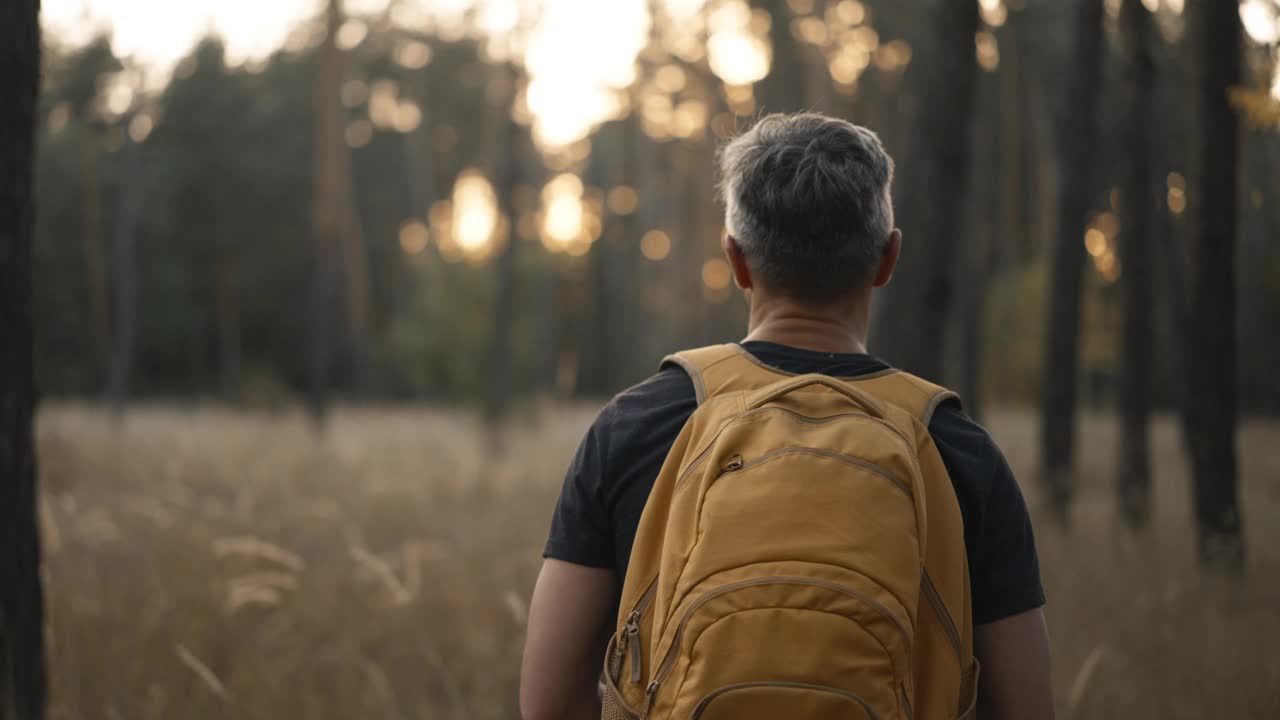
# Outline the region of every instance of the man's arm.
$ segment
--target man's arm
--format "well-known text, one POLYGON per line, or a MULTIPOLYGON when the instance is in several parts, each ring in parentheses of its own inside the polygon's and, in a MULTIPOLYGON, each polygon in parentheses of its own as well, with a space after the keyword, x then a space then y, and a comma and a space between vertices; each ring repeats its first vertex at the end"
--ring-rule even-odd
POLYGON ((983 720, 1053 720, 1054 714, 1050 669, 1049 638, 1042 608, 1038 608, 975 627, 975 651, 982 668, 979 683, 978 719, 983 720))
POLYGON ((520 683, 520 706, 523 720, 598 720, 601 711, 595 684, 602 668, 604 649, 601 639, 608 637, 611 621, 610 614, 617 589, 614 570, 589 567, 548 558, 544 563, 536 583, 531 601, 520 683))

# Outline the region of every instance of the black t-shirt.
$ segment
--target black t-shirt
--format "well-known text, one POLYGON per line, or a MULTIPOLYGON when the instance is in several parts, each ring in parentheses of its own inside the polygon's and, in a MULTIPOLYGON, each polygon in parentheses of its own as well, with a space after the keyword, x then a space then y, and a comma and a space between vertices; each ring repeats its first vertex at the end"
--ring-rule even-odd
MULTIPOLYGON (((568 471, 554 514, 544 556, 582 565, 616 570, 621 585, 643 509, 668 452, 697 405, 693 383, 682 368, 671 366, 615 397, 600 413, 582 441, 568 471)), ((1021 491, 1000 450, 984 429, 962 412, 958 404, 946 403, 933 414, 929 429, 955 487, 961 510, 971 578, 974 624, 984 624, 1041 606, 1044 601, 1031 523, 1021 491)), ((820 373, 844 378, 887 370, 888 366, 870 355, 821 353, 752 340, 741 345, 763 363, 793 374, 820 373)))

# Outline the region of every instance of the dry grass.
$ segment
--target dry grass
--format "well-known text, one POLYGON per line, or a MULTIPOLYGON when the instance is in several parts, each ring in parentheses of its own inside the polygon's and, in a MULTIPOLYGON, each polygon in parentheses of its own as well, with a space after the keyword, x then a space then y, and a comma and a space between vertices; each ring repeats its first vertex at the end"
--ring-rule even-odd
MULTIPOLYGON (((238 415, 215 410, 138 409, 119 424, 84 407, 49 406, 39 423, 46 539, 54 718, 513 718, 525 606, 561 473, 592 413, 582 409, 543 413, 541 422, 513 430, 506 457, 488 457, 470 416, 423 410, 347 410, 319 437, 298 416, 238 415)), ((1116 528, 1109 492, 1110 422, 1089 417, 1083 439, 1082 495, 1070 537, 1044 523, 1037 526, 1054 640, 1058 702, 1066 718, 1280 718, 1280 534, 1280 423, 1249 423, 1240 437, 1251 559, 1246 577, 1235 584, 1203 577, 1194 570, 1186 478, 1173 426, 1163 421, 1156 427, 1157 506, 1153 533, 1139 540, 1116 528)), ((1022 476, 1033 508, 1033 423, 1023 412, 993 417, 991 427, 1022 476)))

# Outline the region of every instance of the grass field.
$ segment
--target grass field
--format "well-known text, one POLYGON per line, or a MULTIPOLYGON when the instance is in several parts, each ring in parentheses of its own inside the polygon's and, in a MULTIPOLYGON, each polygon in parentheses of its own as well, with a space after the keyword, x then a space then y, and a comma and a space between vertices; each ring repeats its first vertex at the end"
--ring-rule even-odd
MULTIPOLYGON (((138 408, 119 422, 82 406, 50 405, 38 418, 54 718, 272 718, 406 718, 478 720, 515 718, 517 677, 527 600, 562 470, 592 415, 589 409, 550 410, 512 429, 502 457, 487 453, 473 417, 432 410, 344 410, 320 436, 299 416, 156 408, 138 408)), ((1245 578, 1231 583, 1195 571, 1188 482, 1174 424, 1162 419, 1155 428, 1156 505, 1152 533, 1138 539, 1117 528, 1110 491, 1113 426, 1106 418, 1086 417, 1082 440, 1081 492, 1070 535, 1042 521, 1037 526, 1055 657, 1055 682, 1060 718, 1278 718, 1280 705, 1280 422, 1246 422, 1239 437, 1249 558, 1245 578)), ((1039 518, 1034 477, 1034 421, 1028 413, 1008 411, 989 420, 1039 518)))

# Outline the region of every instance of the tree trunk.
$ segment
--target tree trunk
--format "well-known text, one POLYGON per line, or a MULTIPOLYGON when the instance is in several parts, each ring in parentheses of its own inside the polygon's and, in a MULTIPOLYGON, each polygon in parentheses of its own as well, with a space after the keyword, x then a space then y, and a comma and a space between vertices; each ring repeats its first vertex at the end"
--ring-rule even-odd
POLYGON ((337 258, 341 221, 333 201, 341 194, 339 175, 339 145, 344 142, 340 107, 341 56, 336 44, 336 34, 342 22, 341 0, 331 0, 328 6, 326 38, 319 52, 320 64, 315 93, 315 136, 313 178, 312 219, 315 250, 309 308, 309 407, 314 419, 322 423, 327 413, 333 339, 332 330, 335 299, 339 277, 337 258))
POLYGON ((1169 344, 1164 349, 1168 350, 1169 377, 1180 380, 1172 383, 1171 394, 1176 408, 1185 446, 1189 448, 1194 441, 1195 428, 1191 413, 1188 388, 1180 379, 1188 377, 1188 361, 1182 350, 1189 346, 1188 334, 1191 310, 1187 295, 1189 287, 1186 277, 1186 247, 1182 225, 1171 222, 1168 211, 1162 207, 1155 222, 1155 231, 1152 236, 1160 241, 1154 256, 1161 281, 1161 318, 1169 344))
POLYGON ((1062 178, 1060 188, 1059 219, 1052 257, 1042 376, 1041 465, 1052 509, 1064 521, 1074 488, 1071 470, 1074 458, 1077 377, 1078 373, 1082 275, 1085 251, 1083 241, 1089 205, 1090 172, 1098 142, 1097 109, 1101 72, 1103 0, 1076 0, 1075 47, 1067 101, 1060 121, 1062 178))
POLYGON ((908 151, 902 179, 897 185, 908 190, 900 193, 897 221, 905 236, 899 275, 884 310, 881 328, 874 337, 883 347, 881 354, 904 369, 938 381, 944 376, 944 343, 953 291, 954 262, 965 257, 964 205, 970 159, 970 135, 978 73, 974 43, 978 22, 978 4, 967 0, 936 0, 927 17, 932 42, 919 51, 919 61, 912 63, 917 101, 911 122, 913 140, 908 151))
POLYGON ((118 416, 122 413, 130 397, 137 332, 137 286, 135 253, 137 228, 143 197, 140 149, 127 138, 121 151, 124 170, 120 193, 120 200, 113 245, 113 257, 116 321, 116 336, 113 343, 108 379, 108 395, 113 413, 118 416))
POLYGON ((538 307, 539 317, 540 356, 538 360, 538 390, 548 396, 554 396, 557 390, 558 370, 560 359, 560 338, 561 330, 560 297, 562 281, 560 264, 557 257, 551 256, 540 280, 538 307))
MULTIPOLYGON (((485 415, 492 443, 498 448, 502 447, 501 425, 509 408, 513 387, 513 335, 516 304, 517 261, 520 240, 517 231, 519 214, 513 201, 520 179, 523 159, 526 155, 526 144, 519 126, 511 116, 505 101, 500 110, 491 111, 500 115, 497 149, 493 158, 494 173, 493 178, 500 211, 507 219, 508 237, 497 264, 497 279, 489 362, 488 393, 486 398, 485 415)), ((515 69, 509 67, 494 71, 509 73, 509 85, 514 93, 517 86, 515 69)))
POLYGON ((35 111, 40 61, 40 39, 38 27, 38 0, 11 0, 0 4, 0 124, 0 246, 0 398, 0 720, 41 720, 45 715, 47 688, 45 662, 43 600, 40 572, 37 481, 33 426, 36 395, 32 354, 31 264, 34 221, 33 172, 36 116, 35 111))
POLYGON ((216 319, 219 344, 221 387, 224 401, 233 406, 238 405, 240 400, 240 378, 241 356, 240 325, 238 298, 235 285, 236 263, 234 251, 226 246, 230 240, 221 237, 220 242, 225 246, 219 249, 215 268, 216 319))
POLYGON ((1194 334, 1185 350, 1189 362, 1187 383, 1194 427, 1192 459, 1199 554, 1202 564, 1238 571, 1242 569, 1245 552, 1237 489, 1236 422, 1236 289, 1235 266, 1238 222, 1237 185, 1239 126, 1228 98, 1229 89, 1241 82, 1241 24, 1235 3, 1200 0, 1192 6, 1194 14, 1188 25, 1198 52, 1194 69, 1197 119, 1193 147, 1196 171, 1190 181, 1189 206, 1193 214, 1191 303, 1194 334))
POLYGON ((100 372, 109 365, 111 352, 111 330, 104 244, 102 233, 102 219, 100 189, 98 173, 96 137, 83 140, 81 167, 81 213, 83 240, 85 254, 90 316, 94 333, 96 369, 100 372))
POLYGON ((346 344, 353 386, 359 390, 367 389, 370 378, 369 326, 371 314, 370 301, 370 273, 362 226, 352 183, 351 152, 345 140, 345 114, 340 101, 340 90, 345 78, 345 54, 336 46, 335 35, 345 18, 342 0, 328 0, 329 33, 323 51, 324 81, 328 84, 319 93, 324 105, 319 112, 331 115, 331 122, 326 124, 329 159, 326 205, 332 214, 341 256, 345 294, 346 344))
POLYGON ((757 110, 760 115, 779 112, 793 113, 803 109, 806 81, 806 64, 803 51, 791 33, 791 23, 794 15, 788 6, 787 0, 752 0, 751 7, 768 11, 771 21, 768 34, 771 48, 771 64, 768 76, 759 82, 756 87, 757 110))
POLYGON ((670 145, 678 160, 676 171, 685 184, 681 205, 681 230, 672 238, 676 246, 676 256, 680 265, 678 272, 682 273, 685 292, 681 300, 684 329, 682 346, 686 348, 700 347, 704 342, 704 326, 703 319, 707 303, 704 295, 703 264, 707 258, 704 249, 704 219, 701 204, 703 198, 699 180, 702 174, 697 164, 704 161, 693 142, 677 140, 670 145))
POLYGON ((1149 435, 1151 352, 1154 341, 1152 307, 1153 301, 1150 238, 1151 221, 1155 208, 1150 157, 1152 137, 1151 106, 1154 66, 1150 50, 1151 16, 1140 0, 1125 0, 1118 18, 1124 57, 1122 134, 1127 151, 1121 189, 1119 256, 1121 267, 1121 349, 1119 403, 1120 410, 1117 467, 1117 489, 1122 518, 1131 528, 1142 529, 1148 524, 1151 492, 1149 435))

